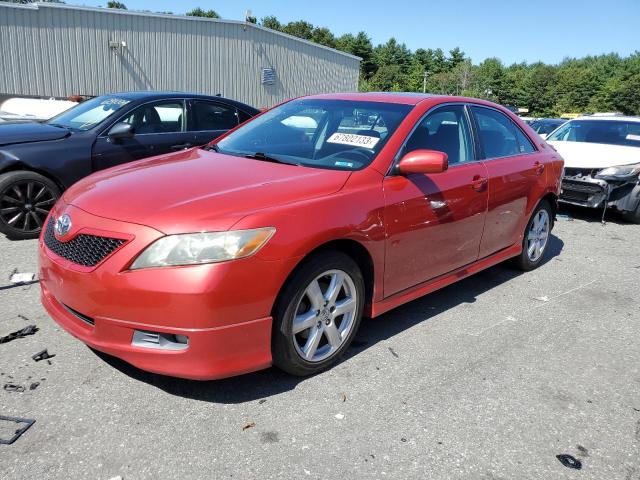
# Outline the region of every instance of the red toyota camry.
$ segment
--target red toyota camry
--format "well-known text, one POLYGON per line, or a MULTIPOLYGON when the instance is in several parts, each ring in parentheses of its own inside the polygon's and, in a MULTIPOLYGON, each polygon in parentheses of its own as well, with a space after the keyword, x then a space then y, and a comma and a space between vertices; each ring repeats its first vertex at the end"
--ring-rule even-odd
POLYGON ((509 110, 482 100, 442 96, 370 93, 321 95, 291 100, 257 116, 209 145, 123 165, 89 176, 69 189, 53 209, 40 238, 39 253, 42 302, 55 321, 86 344, 151 372, 196 379, 214 379, 261 369, 273 364, 295 375, 313 374, 335 363, 353 340, 363 316, 375 317, 395 307, 512 257, 526 271, 542 263, 553 224, 563 162, 559 155, 509 110))

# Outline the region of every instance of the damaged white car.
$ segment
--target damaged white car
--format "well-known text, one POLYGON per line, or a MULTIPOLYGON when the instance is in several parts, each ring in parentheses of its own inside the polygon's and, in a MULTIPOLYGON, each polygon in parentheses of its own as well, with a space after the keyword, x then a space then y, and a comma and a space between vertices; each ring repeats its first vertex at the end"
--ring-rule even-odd
POLYGON ((577 118, 566 123, 550 134, 547 140, 561 155, 565 161, 565 170, 560 201, 577 205, 594 208, 616 208, 627 220, 640 224, 640 117, 631 117, 616 115, 592 115, 577 118))

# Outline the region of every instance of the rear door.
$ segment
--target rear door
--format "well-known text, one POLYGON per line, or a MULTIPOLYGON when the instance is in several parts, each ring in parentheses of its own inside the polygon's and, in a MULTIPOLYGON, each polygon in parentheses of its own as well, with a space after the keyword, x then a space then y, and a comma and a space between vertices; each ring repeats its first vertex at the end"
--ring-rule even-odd
POLYGON ((219 102, 197 99, 189 100, 189 119, 187 125, 187 129, 193 133, 195 145, 203 145, 210 142, 246 119, 247 115, 238 110, 235 106, 229 105, 219 102))
POLYGON ((386 177, 383 184, 385 203, 384 219, 387 235, 384 290, 384 295, 388 296, 471 263, 477 259, 484 224, 487 205, 487 173, 483 162, 477 159, 468 114, 463 104, 452 104, 435 108, 423 118, 408 138, 400 153, 399 157, 413 150, 422 149, 442 151, 448 154, 449 166, 447 171, 436 174, 391 175, 386 177))
POLYGON ((111 140, 108 136, 108 128, 100 134, 93 146, 92 159, 94 171, 99 170, 127 162, 192 147, 195 143, 193 134, 186 131, 185 99, 172 99, 146 103, 136 108, 131 112, 117 121, 132 124, 135 133, 133 138, 127 139, 111 140))
POLYGON ((521 241, 528 216, 545 189, 545 155, 538 151, 531 140, 527 136, 507 115, 494 108, 475 105, 471 107, 483 158, 489 178, 488 193, 488 206, 485 229, 480 247, 480 259, 521 241))

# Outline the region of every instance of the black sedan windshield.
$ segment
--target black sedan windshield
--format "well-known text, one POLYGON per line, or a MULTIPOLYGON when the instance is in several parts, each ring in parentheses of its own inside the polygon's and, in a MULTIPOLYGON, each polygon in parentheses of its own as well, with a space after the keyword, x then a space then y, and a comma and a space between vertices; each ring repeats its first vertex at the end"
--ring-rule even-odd
POLYGON ((410 105, 342 100, 303 99, 291 101, 267 112, 229 135, 216 145, 217 152, 228 154, 327 169, 358 170, 370 164, 411 109, 410 105))
POLYGON ((613 120, 572 120, 565 124, 551 135, 547 140, 552 141, 566 141, 596 143, 625 146, 631 146, 640 147, 640 122, 623 121, 613 120))
POLYGON ((50 119, 46 123, 77 130, 88 130, 90 129, 110 116, 130 102, 130 100, 116 96, 111 96, 98 97, 88 100, 50 119))

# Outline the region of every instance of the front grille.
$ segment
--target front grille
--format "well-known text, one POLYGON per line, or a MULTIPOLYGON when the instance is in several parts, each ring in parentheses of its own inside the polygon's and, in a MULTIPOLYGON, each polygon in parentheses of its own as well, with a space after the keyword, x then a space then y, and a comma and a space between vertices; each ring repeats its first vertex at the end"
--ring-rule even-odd
POLYGON ((597 184, 592 184, 580 182, 574 182, 570 180, 564 179, 562 185, 563 191, 567 190, 581 192, 589 194, 596 194, 604 192, 603 187, 597 184))
POLYGON ((82 234, 78 235, 68 242, 62 242, 57 239, 54 234, 54 221, 52 217, 47 224, 44 239, 45 245, 55 254, 72 262, 83 266, 92 267, 98 264, 107 256, 124 244, 125 240, 107 237, 82 234))

